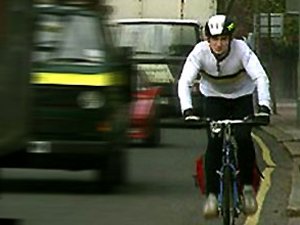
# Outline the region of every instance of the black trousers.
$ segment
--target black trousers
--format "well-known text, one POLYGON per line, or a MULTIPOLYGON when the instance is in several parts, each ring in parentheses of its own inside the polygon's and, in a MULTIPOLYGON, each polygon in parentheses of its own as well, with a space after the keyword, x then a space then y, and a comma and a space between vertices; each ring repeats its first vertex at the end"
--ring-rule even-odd
MULTIPOLYGON (((241 119, 248 115, 252 115, 254 111, 253 102, 253 95, 248 95, 233 99, 229 99, 218 97, 204 97, 204 116, 214 119, 241 119)), ((251 135, 251 127, 247 126, 236 126, 234 132, 234 133, 238 148, 237 158, 240 171, 240 180, 241 184, 252 184, 252 171, 255 160, 255 150, 251 135)), ((219 191, 219 175, 215 172, 220 169, 222 157, 222 137, 212 137, 208 128, 207 132, 208 138, 208 143, 205 155, 206 192, 206 194, 211 193, 217 194, 219 191)))

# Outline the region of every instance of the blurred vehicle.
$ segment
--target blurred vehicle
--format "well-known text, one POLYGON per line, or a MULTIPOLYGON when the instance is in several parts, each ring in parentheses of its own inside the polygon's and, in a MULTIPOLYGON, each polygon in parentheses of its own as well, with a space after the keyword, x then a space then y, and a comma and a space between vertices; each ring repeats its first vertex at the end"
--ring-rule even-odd
POLYGON ((18 151, 26 146, 28 134, 28 116, 29 86, 30 68, 31 38, 31 21, 29 16, 31 11, 31 4, 29 0, 19 1, 4 0, 0 2, 0 101, 1 105, 0 118, 1 122, 0 131, 0 156, 12 153, 18 151), (20 24, 22 24, 22 29, 20 29, 20 24))
MULTIPOLYGON (((137 70, 137 76, 145 81, 152 86, 161 88, 158 100, 160 115, 160 125, 163 120, 181 117, 180 107, 177 96, 177 82, 181 72, 182 67, 188 53, 191 51, 195 44, 199 42, 201 38, 201 26, 196 20, 178 19, 152 19, 141 18, 137 19, 123 19, 115 20, 114 23, 117 24, 113 29, 118 46, 125 46, 133 48, 132 58, 137 70)), ((202 113, 200 101, 201 96, 198 90, 193 88, 193 101, 200 102, 195 104, 197 112, 202 113)))
POLYGON ((155 147, 159 145, 161 141, 161 132, 159 122, 160 115, 159 108, 157 102, 158 96, 159 98, 160 88, 158 87, 143 87, 145 88, 140 88, 136 90, 133 94, 133 100, 131 104, 130 113, 130 124, 128 132, 129 142, 131 144, 143 144, 149 147, 155 147))
POLYGON ((130 77, 132 68, 128 59, 128 52, 126 48, 116 48, 113 44, 103 16, 99 10, 99 5, 87 4, 74 4, 80 1, 60 1, 60 4, 35 4, 34 51, 32 55, 32 62, 31 89, 32 103, 31 134, 28 149, 6 158, 1 161, 4 166, 75 170, 91 169, 96 170, 102 188, 109 190, 114 185, 124 182, 126 177, 126 153, 124 149, 127 144, 127 133, 129 121, 129 110, 132 94, 130 77))

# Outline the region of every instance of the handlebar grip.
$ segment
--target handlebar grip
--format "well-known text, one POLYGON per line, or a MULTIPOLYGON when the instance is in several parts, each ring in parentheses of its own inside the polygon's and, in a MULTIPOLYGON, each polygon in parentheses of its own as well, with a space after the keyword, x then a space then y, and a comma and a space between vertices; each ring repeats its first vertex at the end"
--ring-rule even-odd
POLYGON ((200 121, 200 117, 193 115, 191 115, 186 117, 183 119, 186 121, 200 121))
POLYGON ((265 114, 267 115, 259 115, 255 117, 255 122, 262 125, 268 125, 270 122, 270 118, 269 114, 265 114))

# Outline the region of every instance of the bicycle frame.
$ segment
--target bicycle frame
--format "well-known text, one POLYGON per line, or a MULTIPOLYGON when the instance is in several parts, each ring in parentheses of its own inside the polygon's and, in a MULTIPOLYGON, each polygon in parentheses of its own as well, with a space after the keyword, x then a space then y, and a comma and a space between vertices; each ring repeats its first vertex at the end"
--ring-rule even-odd
POLYGON ((237 147, 234 138, 232 134, 232 127, 230 122, 223 123, 220 121, 216 122, 211 122, 211 130, 212 134, 216 135, 222 135, 223 139, 222 154, 222 164, 221 168, 217 172, 220 177, 220 191, 218 195, 218 205, 219 213, 223 216, 224 224, 233 225, 234 223, 234 219, 241 213, 240 204, 239 190, 238 185, 238 176, 239 172, 237 162, 237 147))
POLYGON ((230 119, 218 120, 214 121, 209 118, 201 118, 196 116, 192 116, 185 119, 185 122, 189 128, 198 128, 205 127, 209 126, 211 135, 215 135, 222 136, 223 140, 222 153, 222 164, 220 170, 216 171, 220 178, 220 191, 218 195, 218 204, 219 214, 221 214, 223 218, 223 225, 235 225, 235 220, 241 212, 241 202, 239 184, 238 180, 239 180, 238 174, 239 174, 238 166, 237 153, 237 146, 234 137, 232 133, 233 126, 240 125, 247 125, 252 127, 257 126, 264 126, 268 125, 269 121, 269 115, 261 115, 250 115, 242 119, 230 119))

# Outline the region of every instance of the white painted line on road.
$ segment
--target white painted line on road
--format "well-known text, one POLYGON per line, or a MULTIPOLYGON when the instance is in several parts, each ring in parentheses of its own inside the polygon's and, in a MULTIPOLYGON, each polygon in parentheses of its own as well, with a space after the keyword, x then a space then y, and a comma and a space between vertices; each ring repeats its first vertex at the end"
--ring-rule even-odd
POLYGON ((245 225, 255 225, 258 223, 262 208, 263 203, 266 196, 271 186, 271 177, 273 172, 276 165, 272 159, 271 156, 269 148, 264 143, 261 138, 252 133, 252 137, 259 146, 262 152, 262 156, 267 165, 266 169, 263 172, 264 179, 261 183, 256 197, 257 198, 258 208, 257 212, 253 215, 252 216, 248 216, 244 224, 245 225))

